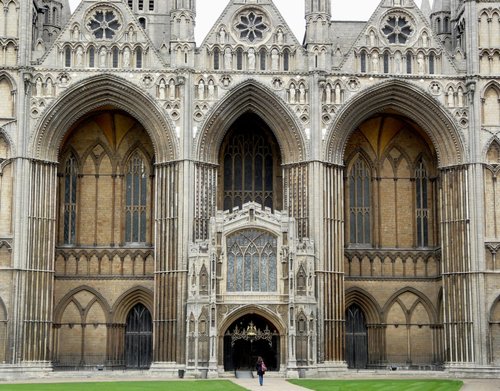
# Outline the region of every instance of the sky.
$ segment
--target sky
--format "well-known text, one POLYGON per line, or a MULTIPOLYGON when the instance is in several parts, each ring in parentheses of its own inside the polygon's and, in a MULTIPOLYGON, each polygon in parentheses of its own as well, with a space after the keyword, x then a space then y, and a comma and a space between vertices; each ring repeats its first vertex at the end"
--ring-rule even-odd
MULTIPOLYGON (((332 0, 332 19, 337 20, 366 21, 369 19, 381 0, 332 0)), ((197 8, 197 23, 195 32, 197 44, 201 44, 202 41, 224 9, 230 0, 197 0, 196 6, 197 8)), ((304 35, 305 24, 304 17, 304 0, 274 0, 274 2, 295 34, 300 43, 304 35)), ((73 12, 81 0, 69 0, 73 12)), ((419 7, 422 0, 415 0, 419 7)))

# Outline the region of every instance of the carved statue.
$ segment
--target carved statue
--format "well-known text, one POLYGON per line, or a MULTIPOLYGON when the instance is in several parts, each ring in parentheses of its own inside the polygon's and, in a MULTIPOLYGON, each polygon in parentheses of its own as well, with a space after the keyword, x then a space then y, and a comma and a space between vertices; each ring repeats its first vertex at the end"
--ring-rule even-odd
POLYGON ((279 69, 279 54, 277 49, 275 48, 273 48, 271 54, 271 67, 272 71, 278 71, 279 69))
POLYGON ((101 68, 107 67, 106 66, 106 62, 107 52, 105 48, 103 47, 102 47, 99 52, 99 64, 101 68))
POLYGON ((130 49, 127 47, 126 47, 123 52, 123 67, 127 68, 130 67, 130 49))
POLYGON ((294 84, 293 83, 290 85, 289 94, 289 100, 290 104, 295 104, 296 100, 296 89, 294 84))
POLYGON ((232 68, 232 53, 230 48, 228 47, 227 47, 224 52, 224 65, 226 70, 231 70, 232 68))
POLYGON ((248 69, 251 70, 255 70, 255 50, 252 48, 251 47, 248 51, 248 69))
POLYGON ((214 100, 215 98, 215 88, 214 81, 212 80, 210 80, 208 84, 208 99, 210 100, 214 100))
POLYGON ((198 99, 202 100, 205 99, 205 85, 203 80, 200 80, 198 86, 198 99))
POLYGON ((160 83, 159 84, 159 99, 161 100, 165 100, 166 98, 166 83, 164 79, 161 79, 160 83))

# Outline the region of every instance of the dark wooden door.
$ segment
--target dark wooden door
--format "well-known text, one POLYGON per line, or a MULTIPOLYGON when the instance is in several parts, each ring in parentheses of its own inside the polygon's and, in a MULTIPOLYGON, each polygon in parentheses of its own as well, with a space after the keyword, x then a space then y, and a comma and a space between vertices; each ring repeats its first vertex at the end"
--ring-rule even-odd
POLYGON ((364 313, 358 305, 354 304, 349 307, 346 312, 346 360, 349 368, 361 369, 366 368, 368 360, 367 328, 364 313))
POLYGON ((141 369, 150 367, 152 360, 152 318, 148 309, 143 304, 138 304, 132 308, 127 317, 125 336, 125 363, 128 368, 132 368, 141 369))

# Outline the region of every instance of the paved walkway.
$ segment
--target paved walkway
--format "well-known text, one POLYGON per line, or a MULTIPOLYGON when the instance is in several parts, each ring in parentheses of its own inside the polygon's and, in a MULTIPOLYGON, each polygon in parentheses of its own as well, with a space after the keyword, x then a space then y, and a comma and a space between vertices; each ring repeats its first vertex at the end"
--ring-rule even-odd
MULTIPOLYGON (((233 382, 250 391, 260 391, 264 390, 271 391, 307 391, 308 389, 294 385, 281 378, 264 378, 264 385, 261 387, 258 383, 258 378, 253 379, 231 379, 233 382)), ((462 380, 465 384, 460 391, 500 391, 500 379, 489 379, 485 380, 473 379, 462 380)), ((379 377, 377 377, 378 380, 383 380, 379 377)))
POLYGON ((305 388, 294 385, 288 382, 282 378, 268 378, 264 377, 264 383, 262 387, 258 384, 258 378, 250 379, 230 379, 230 380, 244 388, 251 391, 260 391, 264 390, 271 391, 312 391, 305 388))

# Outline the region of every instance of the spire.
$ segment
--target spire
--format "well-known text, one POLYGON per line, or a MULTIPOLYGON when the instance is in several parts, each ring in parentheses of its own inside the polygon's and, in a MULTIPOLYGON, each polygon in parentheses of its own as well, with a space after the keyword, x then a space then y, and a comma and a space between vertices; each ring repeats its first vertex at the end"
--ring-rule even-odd
POLYGON ((430 20, 431 9, 430 5, 429 0, 422 0, 421 9, 421 10, 423 14, 426 18, 428 20, 430 20))
POLYGON ((451 12, 451 0, 434 0, 434 3, 432 9, 432 13, 443 12, 451 12))
POLYGON ((61 27, 63 27, 69 20, 71 16, 71 9, 69 4, 69 0, 62 0, 61 3, 62 3, 61 18, 61 27))

